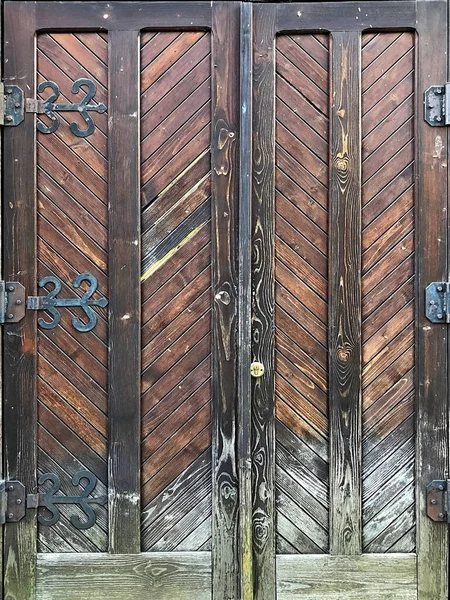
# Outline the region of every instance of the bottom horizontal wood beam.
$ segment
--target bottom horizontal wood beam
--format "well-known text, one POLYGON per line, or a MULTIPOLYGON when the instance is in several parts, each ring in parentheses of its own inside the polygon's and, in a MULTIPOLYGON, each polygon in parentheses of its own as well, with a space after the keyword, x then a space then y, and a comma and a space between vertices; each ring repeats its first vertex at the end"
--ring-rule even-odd
POLYGON ((416 554, 367 554, 350 556, 290 555, 277 555, 277 600, 357 600, 417 600, 416 554))
POLYGON ((184 552, 182 553, 147 553, 128 555, 95 553, 83 554, 37 554, 37 589, 36 600, 79 600, 84 597, 93 600, 135 600, 139 598, 150 598, 154 600, 211 600, 211 552, 184 552))

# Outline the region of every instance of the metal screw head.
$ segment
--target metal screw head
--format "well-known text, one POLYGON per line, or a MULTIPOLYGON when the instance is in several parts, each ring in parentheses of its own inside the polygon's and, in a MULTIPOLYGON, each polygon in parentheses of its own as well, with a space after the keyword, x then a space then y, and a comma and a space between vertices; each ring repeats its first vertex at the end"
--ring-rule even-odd
POLYGON ((443 485, 439 485, 438 488, 441 492, 442 491, 444 490, 444 486, 443 485))
POLYGON ((438 518, 444 518, 444 513, 440 512, 438 516, 440 517, 438 518))
POLYGON ((429 303, 431 305, 435 305, 435 301, 434 300, 430 300, 429 303))
POLYGON ((438 315, 437 313, 437 318, 440 319, 444 318, 443 317, 443 316, 440 312, 438 315))
POLYGON ((9 519, 13 519, 14 518, 14 514, 13 513, 9 513, 8 516, 9 519))
POLYGON ((16 102, 15 105, 16 108, 20 108, 21 106, 22 105, 18 102, 16 102))
POLYGON ((438 286, 437 289, 437 291, 442 292, 440 291, 444 291, 443 290, 442 286, 438 286))
POLYGON ((11 115, 7 115, 9 116, 6 116, 6 121, 9 122, 13 121, 13 117, 11 115))
POLYGON ((16 305, 20 305, 22 304, 22 300, 21 299, 17 299, 15 303, 16 305))
POLYGON ((13 319, 14 318, 14 314, 10 313, 9 315, 8 313, 8 319, 13 319))
POLYGON ((433 498, 432 500, 431 498, 431 504, 434 505, 437 503, 437 500, 433 498))
POLYGON ((20 505, 22 502, 22 501, 19 497, 16 501, 16 504, 20 505))
POLYGON ((13 491, 14 490, 14 486, 13 485, 9 485, 8 489, 9 491, 13 491))
POLYGON ((13 292, 15 288, 13 287, 15 286, 11 285, 9 286, 8 287, 8 291, 13 292))

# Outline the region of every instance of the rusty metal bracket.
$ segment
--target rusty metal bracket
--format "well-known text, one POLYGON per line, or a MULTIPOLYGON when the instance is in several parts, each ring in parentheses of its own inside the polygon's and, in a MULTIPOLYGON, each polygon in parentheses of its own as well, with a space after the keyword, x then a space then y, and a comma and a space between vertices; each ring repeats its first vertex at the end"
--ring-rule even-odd
POLYGON ((450 523, 449 508, 449 498, 450 480, 434 480, 427 486, 426 493, 426 506, 427 516, 432 520, 436 522, 443 522, 450 523))
POLYGON ((425 113, 424 117, 427 123, 432 126, 443 126, 450 125, 450 82, 443 85, 437 85, 429 87, 425 92, 425 100, 424 104, 425 108, 425 113))
POLYGON ((26 306, 25 289, 18 281, 0 281, 0 323, 5 324, 18 322, 24 318, 26 306))

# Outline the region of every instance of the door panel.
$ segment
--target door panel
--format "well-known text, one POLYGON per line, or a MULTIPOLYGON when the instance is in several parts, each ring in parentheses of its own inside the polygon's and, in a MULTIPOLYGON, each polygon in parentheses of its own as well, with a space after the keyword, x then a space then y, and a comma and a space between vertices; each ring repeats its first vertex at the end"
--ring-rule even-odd
POLYGON ((211 433, 211 155, 211 35, 207 32, 151 32, 141 37, 141 115, 142 277, 142 481, 143 515, 142 546, 144 551, 211 550, 211 433))
MULTIPOLYGON (((424 215, 427 210, 446 212, 446 190, 416 185, 426 176, 420 158, 426 150, 437 159, 440 135, 423 121, 422 110, 423 81, 441 76, 447 62, 435 48, 435 72, 428 73, 429 32, 445 19, 445 4, 417 5, 384 3, 377 14, 369 5, 333 3, 322 6, 309 4, 258 5, 254 7, 253 171, 252 360, 265 364, 265 375, 253 380, 252 401, 253 496, 255 597, 259 600, 333 598, 447 598, 447 533, 429 520, 424 509, 425 479, 437 477, 437 467, 447 469, 448 454, 433 437, 432 430, 448 433, 447 400, 422 394, 424 371, 432 358, 425 346, 418 347, 418 333, 432 331, 420 313, 431 249, 438 244, 424 215), (434 535, 439 546, 437 563, 428 560, 434 535), (436 459, 424 468, 423 457, 431 451, 436 459)), ((435 270, 445 274, 448 260, 443 255, 435 270)), ((430 171, 446 167, 446 161, 435 160, 430 171)), ((445 386, 445 379, 434 371, 433 382, 445 386)), ((434 330, 437 345, 446 332, 434 330)))
POLYGON ((5 77, 23 88, 28 102, 23 124, 5 131, 5 245, 4 266, 9 278, 24 283, 28 295, 44 295, 61 282, 57 298, 81 298, 96 281, 93 328, 80 306, 59 306, 59 313, 27 311, 24 320, 9 327, 4 336, 7 365, 5 384, 6 478, 20 480, 42 505, 17 523, 9 523, 5 532, 5 597, 25 600, 80 597, 80 581, 87 581, 92 599, 128 598, 150 594, 160 600, 191 597, 193 588, 200 599, 239 597, 238 534, 239 480, 235 442, 236 420, 237 221, 239 102, 239 3, 52 3, 6 2, 5 7, 5 77), (45 522, 52 514, 42 504, 53 484, 57 496, 54 523, 45 522), (42 114, 42 105, 54 91, 53 115, 42 114), (75 104, 90 90, 85 116, 75 104), (43 277, 58 278, 47 281, 45 290, 37 284, 43 277), (84 273, 96 278, 78 281, 84 273))

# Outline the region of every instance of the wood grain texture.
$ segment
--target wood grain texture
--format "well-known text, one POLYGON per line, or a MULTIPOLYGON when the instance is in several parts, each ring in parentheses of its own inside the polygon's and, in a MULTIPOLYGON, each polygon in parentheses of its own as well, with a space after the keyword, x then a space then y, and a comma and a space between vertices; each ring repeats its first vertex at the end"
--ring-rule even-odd
POLYGON ((253 555, 252 532, 252 487, 251 438, 251 377, 250 373, 251 355, 251 211, 252 185, 252 118, 253 102, 252 98, 253 58, 252 46, 253 42, 253 10, 249 3, 241 3, 240 18, 241 25, 240 32, 241 61, 240 86, 240 102, 241 108, 240 123, 239 190, 239 251, 238 328, 238 447, 240 501, 239 512, 240 542, 239 546, 240 560, 240 588, 241 600, 253 600, 253 555))
POLYGON ((253 97, 252 248, 252 294, 253 298, 252 325, 252 360, 263 364, 266 370, 262 378, 252 380, 252 449, 253 471, 253 532, 254 596, 256 600, 272 600, 275 596, 275 441, 274 418, 274 257, 275 117, 273 107, 275 95, 275 11, 272 5, 254 5, 254 30, 253 53, 254 58, 253 97))
POLYGON ((65 554, 47 554, 38 556, 37 589, 36 600, 77 600, 80 595, 80 589, 89 589, 89 595, 92 600, 120 600, 127 598, 151 597, 155 600, 171 600, 175 597, 181 600, 191 600, 193 589, 198 600, 211 600, 211 554, 207 552, 188 552, 166 553, 138 554, 137 555, 79 554, 75 557, 65 554))
POLYGON ((209 154, 211 142, 211 35, 200 31, 184 32, 143 32, 141 39, 141 144, 142 310, 142 374, 141 382, 142 404, 142 550, 155 552, 162 551, 210 549, 211 543, 211 281, 212 232, 211 227, 211 159, 209 154))
MULTIPOLYGON (((3 332, 5 377, 4 384, 4 410, 8 416, 8 422, 4 429, 5 478, 21 480, 28 488, 33 489, 36 483, 36 364, 36 317, 34 313, 28 313, 25 319, 17 324, 7 326, 3 332)), ((4 236, 3 273, 8 280, 20 280, 30 294, 35 293, 37 281, 35 247, 29 240, 36 240, 35 169, 35 124, 33 115, 27 115, 20 128, 10 128, 4 132, 3 145, 5 156, 9 157, 4 166, 4 192, 8 200, 3 207, 3 232, 4 236)), ((36 523, 34 511, 29 511, 24 519, 18 523, 9 525, 4 532, 4 597, 10 600, 18 600, 22 598, 35 598, 36 523)), ((33 7, 12 3, 4 10, 4 75, 11 84, 20 85, 35 90, 34 33, 35 27, 33 7), (20 20, 20 30, 16 25, 20 20)))
MULTIPOLYGON (((417 472, 416 487, 417 507, 418 589, 418 600, 428 600, 448 597, 449 543, 448 529, 439 527, 430 520, 423 517, 425 510, 425 488, 428 483, 446 473, 449 465, 448 384, 448 364, 447 359, 448 327, 437 325, 431 326, 425 315, 423 290, 430 282, 448 278, 448 227, 446 219, 441 216, 448 211, 448 159, 447 154, 440 156, 436 149, 439 139, 446 140, 447 132, 443 129, 430 127, 420 117, 417 132, 419 141, 417 165, 418 180, 417 215, 418 264, 417 312, 418 316, 417 345, 418 395, 417 423, 417 472)), ((418 31, 420 42, 418 46, 418 94, 416 108, 418 116, 422 114, 422 92, 426 89, 431 78, 437 81, 446 79, 448 66, 445 48, 437 41, 445 38, 448 25, 447 4, 443 2, 433 2, 419 1, 418 6, 418 31)))
POLYGON ((417 600, 417 575, 416 571, 417 559, 413 554, 401 554, 394 556, 371 554, 372 555, 349 556, 277 556, 278 590, 277 600, 293 600, 299 598, 303 600, 371 600, 417 600))
POLYGON ((140 220, 139 123, 139 99, 136 91, 139 87, 139 35, 137 31, 124 32, 120 31, 109 34, 109 75, 110 87, 108 113, 109 185, 109 255, 110 277, 109 321, 110 333, 109 356, 109 438, 108 477, 110 502, 109 513, 109 552, 121 554, 140 552, 140 540, 140 412, 141 397, 140 388, 140 332, 141 326, 140 275, 140 220))
POLYGON ((239 480, 236 450, 238 372, 237 365, 238 289, 238 250, 236 235, 238 220, 240 104, 239 89, 239 42, 240 6, 238 2, 213 3, 212 26, 212 59, 214 66, 212 78, 212 141, 211 154, 212 176, 212 290, 214 299, 212 309, 212 392, 213 446, 212 450, 213 472, 213 529, 212 533, 213 555, 213 598, 232 600, 239 596, 239 480))
POLYGON ((364 34, 362 40, 362 132, 363 136, 362 193, 362 300, 363 470, 363 543, 365 552, 413 552, 415 548, 415 500, 414 489, 415 417, 414 276, 415 267, 414 242, 414 41, 412 33, 364 34), (397 349, 403 338, 412 340, 399 357, 397 349), (394 95, 398 109, 393 112, 388 108, 394 95), (395 280, 396 290, 385 283, 388 278, 395 280), (380 122, 379 113, 390 115, 380 122), (402 183, 399 190, 397 179, 401 177, 402 183))
MULTIPOLYGON (((37 246, 38 278, 56 274, 64 283, 61 295, 71 298, 76 292, 70 282, 79 274, 88 271, 98 278, 100 294, 108 298, 108 221, 107 198, 108 163, 104 149, 107 115, 95 115, 96 132, 87 139, 75 137, 68 127, 72 119, 83 127, 83 120, 78 115, 68 114, 63 117, 57 131, 50 135, 39 132, 37 136, 37 246)), ((104 493, 107 485, 107 347, 108 343, 107 310, 99 310, 99 321, 93 332, 79 333, 71 326, 72 315, 82 316, 75 310, 63 310, 61 325, 53 330, 38 329, 37 395, 38 403, 38 473, 59 472, 64 493, 79 494, 70 481, 77 470, 89 469, 100 481, 95 493, 104 493)), ((107 57, 101 57, 108 46, 107 40, 93 33, 100 54, 87 53, 84 45, 71 34, 53 34, 40 34, 37 39, 37 60, 38 82, 53 80, 57 82, 66 101, 73 101, 72 82, 81 77, 92 78, 98 87, 94 101, 107 103, 107 57)), ((52 527, 39 526, 39 551, 104 551, 107 547, 107 510, 103 507, 94 507, 99 520, 91 531, 68 534, 70 514, 74 512, 72 506, 62 506, 62 520, 52 527)))
POLYGON ((361 550, 361 299, 360 273, 361 269, 361 139, 360 34, 353 32, 332 34, 332 102, 330 120, 331 169, 330 182, 330 220, 333 224, 330 241, 330 295, 329 354, 330 458, 330 554, 359 554, 361 550))
POLYGON ((277 552, 282 553, 320 553, 328 551, 328 409, 327 402, 328 384, 327 365, 328 290, 328 165, 329 59, 328 36, 324 35, 278 35, 276 45, 276 143, 275 202, 275 350, 276 446, 277 552))

